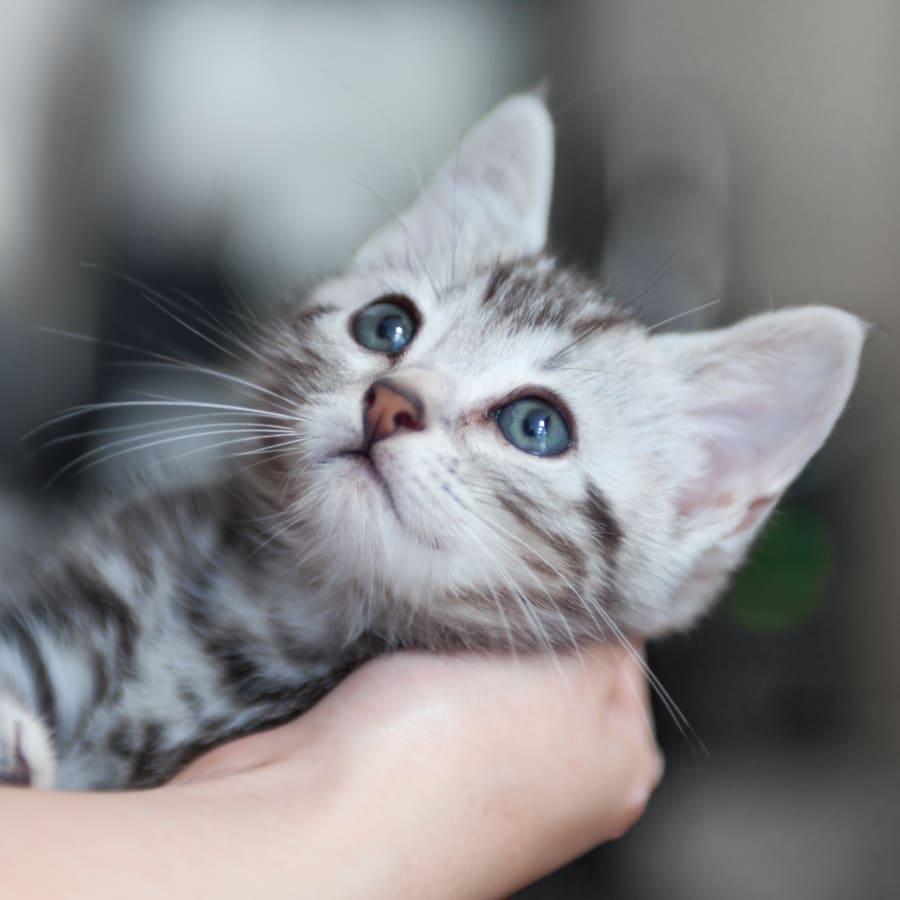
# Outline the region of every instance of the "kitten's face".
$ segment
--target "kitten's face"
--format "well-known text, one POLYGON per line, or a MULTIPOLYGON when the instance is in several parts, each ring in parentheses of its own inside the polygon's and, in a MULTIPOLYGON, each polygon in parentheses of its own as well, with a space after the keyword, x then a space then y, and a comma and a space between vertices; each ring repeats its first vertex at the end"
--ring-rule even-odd
POLYGON ((427 276, 398 270, 347 278, 324 285, 309 299, 292 339, 285 339, 281 365, 292 374, 277 387, 294 398, 301 447, 289 479, 304 550, 335 584, 343 580, 382 603, 440 611, 454 629, 471 625, 481 641, 565 639, 598 633, 611 613, 625 628, 653 627, 653 621, 635 608, 626 616, 616 592, 619 573, 635 566, 625 523, 638 530, 644 518, 665 526, 674 508, 666 481, 667 461, 651 434, 661 424, 646 406, 646 391, 665 394, 665 383, 655 374, 643 330, 612 307, 588 284, 541 259, 480 271, 437 295, 427 276), (415 331, 399 355, 368 349, 354 334, 354 322, 382 297, 409 308, 415 331), (415 422, 400 421, 390 434, 370 443, 365 432, 372 418, 370 387, 378 382, 414 401, 419 411, 415 422))
POLYGON ((843 313, 820 311, 775 313, 722 333, 655 338, 604 299, 598 288, 541 255, 549 194, 547 115, 533 98, 514 98, 474 131, 451 164, 452 198, 468 212, 458 216, 450 206, 446 168, 399 224, 380 231, 363 249, 351 274, 320 286, 271 340, 272 366, 264 381, 285 400, 277 408, 293 417, 298 442, 270 464, 289 537, 309 576, 392 638, 429 644, 559 644, 621 630, 649 635, 688 622, 719 589, 782 490, 829 430, 849 390, 859 350, 859 326, 843 313))

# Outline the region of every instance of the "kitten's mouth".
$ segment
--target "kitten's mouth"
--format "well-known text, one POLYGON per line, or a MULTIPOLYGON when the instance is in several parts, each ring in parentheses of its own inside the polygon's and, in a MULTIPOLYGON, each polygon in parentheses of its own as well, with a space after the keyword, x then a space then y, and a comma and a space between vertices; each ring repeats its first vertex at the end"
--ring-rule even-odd
POLYGON ((340 451, 335 455, 339 458, 344 458, 352 460, 370 476, 380 487, 395 517, 402 523, 397 507, 388 482, 379 470, 369 453, 362 449, 340 451))
POLYGON ((338 451, 332 458, 349 460, 353 465, 354 469, 364 474, 365 478, 375 483, 378 487, 396 521, 406 536, 416 541, 424 544, 432 550, 444 551, 445 547, 440 540, 416 527, 409 519, 405 519, 396 501, 389 481, 380 470, 378 465, 369 453, 361 448, 338 451))

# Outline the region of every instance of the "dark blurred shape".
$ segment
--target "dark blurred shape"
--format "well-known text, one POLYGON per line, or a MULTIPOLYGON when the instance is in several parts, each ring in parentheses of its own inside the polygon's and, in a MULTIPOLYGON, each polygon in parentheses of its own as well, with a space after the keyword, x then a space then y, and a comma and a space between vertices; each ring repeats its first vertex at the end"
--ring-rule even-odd
POLYGON ((738 625, 755 632, 779 632, 798 627, 815 615, 825 598, 832 561, 833 547, 826 523, 812 510, 784 501, 777 516, 755 546, 748 561, 736 577, 723 605, 724 612, 738 625))
POLYGON ((607 188, 607 225, 600 269, 613 297, 636 310, 650 326, 688 330, 710 326, 719 319, 726 260, 726 220, 728 189, 727 156, 724 137, 711 110, 692 95, 659 88, 630 91, 616 97, 603 109, 602 152, 607 188))

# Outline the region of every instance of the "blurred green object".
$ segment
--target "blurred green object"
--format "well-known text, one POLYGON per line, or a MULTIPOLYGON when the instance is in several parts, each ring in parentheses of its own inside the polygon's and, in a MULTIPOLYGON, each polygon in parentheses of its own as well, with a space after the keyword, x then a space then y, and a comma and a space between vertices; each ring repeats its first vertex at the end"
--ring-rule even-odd
POLYGON ((748 561, 738 574, 724 604, 725 613, 742 627, 759 632, 783 631, 800 626, 814 615, 823 601, 832 557, 832 547, 829 530, 821 516, 803 507, 782 507, 776 514, 754 549, 748 561))

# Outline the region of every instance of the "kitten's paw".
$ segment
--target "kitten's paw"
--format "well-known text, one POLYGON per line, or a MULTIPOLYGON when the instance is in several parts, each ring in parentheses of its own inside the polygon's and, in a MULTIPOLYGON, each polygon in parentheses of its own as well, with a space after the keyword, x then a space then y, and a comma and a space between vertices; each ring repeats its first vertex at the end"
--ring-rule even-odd
POLYGON ((13 785, 49 788, 53 786, 56 768, 56 761, 49 733, 45 725, 16 699, 5 692, 0 692, 0 785, 13 785))

